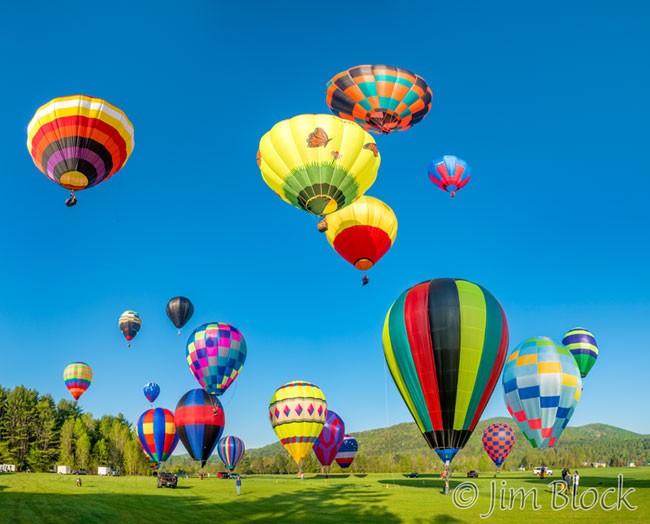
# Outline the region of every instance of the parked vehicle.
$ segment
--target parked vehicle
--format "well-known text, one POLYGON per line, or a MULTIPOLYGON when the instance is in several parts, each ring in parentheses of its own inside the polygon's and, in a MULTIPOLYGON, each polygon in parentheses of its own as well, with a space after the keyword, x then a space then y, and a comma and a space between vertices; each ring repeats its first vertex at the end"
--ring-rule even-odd
POLYGON ((475 470, 471 470, 467 472, 467 477, 470 478, 477 478, 479 477, 479 473, 475 470))
POLYGON ((417 478, 419 477, 419 473, 417 472, 413 472, 405 476, 408 478, 417 478))
MULTIPOLYGON (((533 474, 536 475, 541 475, 542 469, 543 467, 539 466, 541 467, 535 467, 533 470, 533 474)), ((544 475, 546 476, 550 476, 553 474, 553 470, 549 468, 544 468, 544 475)))
POLYGON ((85 469, 75 469, 77 470, 73 470, 72 473, 74 475, 88 475, 88 471, 85 469))
POLYGON ((166 487, 177 488, 177 480, 178 480, 176 475, 168 472, 158 472, 158 478, 157 487, 159 488, 166 487))

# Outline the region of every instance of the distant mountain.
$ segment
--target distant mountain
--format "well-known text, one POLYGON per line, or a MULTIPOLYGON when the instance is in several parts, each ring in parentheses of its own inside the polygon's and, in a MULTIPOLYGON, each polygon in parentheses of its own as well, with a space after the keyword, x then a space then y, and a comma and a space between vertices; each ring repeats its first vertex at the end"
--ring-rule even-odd
MULTIPOLYGON (((481 439, 483 431, 488 425, 498 422, 510 424, 514 429, 517 443, 504 467, 509 469, 544 462, 551 466, 565 465, 576 467, 593 462, 604 462, 610 465, 626 465, 632 461, 644 463, 650 460, 650 435, 642 435, 620 428, 599 423, 576 427, 567 427, 557 444, 552 449, 538 450, 532 448, 511 418, 498 417, 479 422, 473 434, 464 449, 460 451, 452 463, 457 468, 469 467, 485 469, 493 468, 483 449, 481 439)), ((352 433, 359 442, 359 456, 369 460, 370 470, 381 468, 381 463, 396 464, 415 469, 419 463, 423 468, 439 469, 438 457, 430 450, 415 423, 402 423, 390 427, 352 433)), ((284 452, 282 445, 278 442, 259 448, 247 450, 247 455, 252 459, 259 457, 273 458, 284 452)))

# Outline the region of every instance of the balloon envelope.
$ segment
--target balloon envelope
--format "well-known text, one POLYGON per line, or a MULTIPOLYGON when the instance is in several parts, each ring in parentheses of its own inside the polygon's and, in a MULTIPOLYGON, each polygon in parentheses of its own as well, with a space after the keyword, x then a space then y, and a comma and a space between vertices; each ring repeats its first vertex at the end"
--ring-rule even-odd
POLYGON ((534 448, 548 448, 554 445, 568 423, 580 399, 582 383, 579 370, 572 355, 564 346, 557 344, 548 337, 535 337, 526 340, 517 346, 508 358, 504 368, 503 379, 504 396, 508 411, 513 417, 526 438, 534 448))
POLYGON ((515 436, 513 428, 509 424, 503 423, 493 423, 484 430, 482 437, 482 443, 486 452, 497 468, 500 468, 504 461, 512 450, 515 442, 515 436))
POLYGON ((419 284, 405 291, 390 308, 384 324, 383 341, 385 357, 395 383, 426 441, 445 462, 451 461, 456 452, 463 447, 471 435, 493 391, 503 367, 508 345, 508 329, 505 314, 496 299, 484 288, 467 280, 442 278, 419 284))
POLYGON ((143 388, 143 392, 148 401, 152 403, 156 400, 160 392, 160 388, 158 384, 152 382, 148 382, 143 388))
POLYGON ((92 382, 93 374, 91 367, 83 362, 75 362, 68 365, 64 370, 63 377, 66 387, 70 392, 74 399, 78 400, 82 394, 86 391, 92 382))
POLYGON ((245 452, 244 442, 237 437, 231 436, 227 436, 220 439, 217 445, 217 453, 221 460, 228 469, 232 471, 235 467, 245 452))
POLYGON ((357 125, 331 115, 306 114, 279 122, 261 138, 257 158, 258 164, 265 182, 276 194, 291 205, 316 215, 327 215, 350 204, 363 194, 375 181, 380 163, 380 157, 374 139, 357 125))
POLYGON ((433 93, 423 78, 403 68, 379 64, 377 65, 362 65, 351 68, 338 74, 327 83, 326 101, 333 113, 345 119, 354 121, 368 131, 375 133, 387 133, 406 130, 423 119, 431 108, 433 93))
POLYGON ((344 439, 345 431, 345 426, 343 421, 333 410, 328 410, 326 420, 321 432, 315 441, 313 449, 316 456, 322 466, 330 466, 334 460, 344 439))
POLYGON ((128 342, 130 347, 130 342, 137 334, 141 328, 142 322, 137 312, 130 310, 126 310, 120 317, 118 321, 118 326, 124 337, 128 342))
POLYGON ((276 434, 285 448, 297 464, 309 453, 322 429, 326 419, 327 411, 327 403, 323 393, 316 385, 303 381, 292 381, 277 389, 270 400, 269 411, 269 419, 276 434))
POLYGON ((188 339, 186 349, 186 358, 190 369, 199 384, 210 394, 219 396, 224 393, 237 377, 245 362, 247 354, 247 347, 242 333, 231 324, 216 322, 202 325, 193 332, 188 339))
POLYGON ((166 307, 166 314, 171 321, 179 330, 189 321, 193 314, 194 310, 192 302, 187 298, 180 296, 170 299, 166 307))
POLYGON ((562 344, 570 351, 577 363, 582 378, 586 377, 596 362, 598 355, 598 347, 594 335, 583 328, 574 328, 565 334, 562 340, 562 344))
POLYGON ((339 450, 335 457, 336 462, 341 468, 345 469, 349 467, 352 463, 358 451, 358 444, 357 440, 353 437, 349 435, 345 435, 343 441, 339 450))
POLYGON ((391 247, 395 240, 398 226, 396 217, 393 211, 387 204, 376 198, 364 195, 353 203, 339 211, 328 216, 327 222, 328 228, 326 235, 328 241, 341 257, 358 269, 364 271, 369 269, 382 258, 391 247))
POLYGON ((178 402, 175 413, 177 431, 184 446, 193 459, 201 462, 202 468, 211 455, 225 427, 225 416, 224 411, 219 401, 215 396, 211 396, 202 389, 193 389, 184 394, 178 402))
POLYGON ((28 125, 27 147, 37 168, 51 180, 65 188, 76 191, 92 187, 108 179, 123 167, 134 148, 133 126, 126 116, 121 110, 102 99, 81 95, 74 95, 56 98, 39 108, 28 125))
POLYGON ((145 411, 139 418, 136 427, 136 432, 142 448, 153 462, 164 462, 171 455, 178 443, 178 437, 174 420, 174 416, 172 412, 164 408, 156 408, 145 411))
POLYGON ((467 163, 458 157, 451 155, 446 155, 432 161, 428 169, 429 177, 432 182, 444 191, 449 192, 453 198, 456 192, 465 186, 470 181, 470 169, 467 163))

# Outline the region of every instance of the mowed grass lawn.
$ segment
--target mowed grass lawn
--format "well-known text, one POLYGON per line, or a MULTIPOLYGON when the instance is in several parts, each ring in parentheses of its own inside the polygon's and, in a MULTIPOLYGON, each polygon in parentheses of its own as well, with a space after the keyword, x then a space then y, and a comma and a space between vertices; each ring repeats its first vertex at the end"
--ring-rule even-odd
MULTIPOLYGON (((600 500, 607 488, 617 488, 617 474, 624 474, 624 490, 635 488, 625 500, 637 510, 625 508, 604 511, 598 503, 590 510, 571 509, 570 505, 554 511, 549 480, 539 480, 529 472, 504 473, 495 479, 491 473, 483 473, 480 479, 452 478, 451 489, 456 488, 456 496, 442 494, 442 481, 435 475, 423 475, 417 479, 408 479, 399 474, 373 474, 357 476, 333 475, 327 480, 321 476, 306 475, 303 481, 293 476, 250 476, 243 479, 242 496, 236 496, 235 481, 220 479, 179 479, 178 489, 158 488, 154 477, 112 477, 84 476, 82 488, 75 485, 76 476, 49 474, 0 474, 0 523, 80 523, 106 522, 127 524, 136 523, 183 523, 216 522, 220 523, 269 522, 312 524, 327 523, 461 523, 469 522, 524 523, 650 523, 650 467, 610 469, 582 469, 580 491, 596 488, 582 499, 584 504, 591 505, 597 493, 600 500), (509 493, 510 489, 522 488, 532 493, 536 490, 538 509, 533 509, 532 494, 526 500, 524 509, 520 508, 520 498, 511 504, 509 493), (492 488, 496 491, 495 508, 487 518, 480 518, 489 512, 492 488), (470 507, 462 510, 454 504, 454 500, 470 507), (467 481, 461 498, 458 485, 467 481)), ((609 493, 604 501, 607 506, 617 506, 617 493, 609 493)))

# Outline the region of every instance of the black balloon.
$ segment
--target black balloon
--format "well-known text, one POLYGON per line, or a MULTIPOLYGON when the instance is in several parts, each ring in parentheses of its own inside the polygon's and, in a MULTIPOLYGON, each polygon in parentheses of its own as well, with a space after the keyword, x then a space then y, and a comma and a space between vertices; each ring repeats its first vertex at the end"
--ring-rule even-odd
POLYGON ((181 296, 171 298, 166 307, 166 311, 167 315, 171 321, 179 330, 189 321, 193 314, 194 310, 193 305, 189 299, 181 296))

